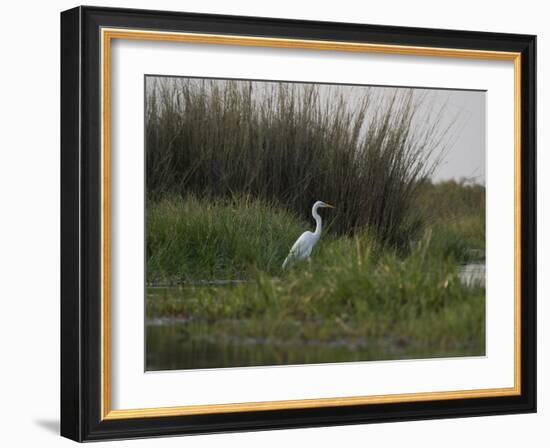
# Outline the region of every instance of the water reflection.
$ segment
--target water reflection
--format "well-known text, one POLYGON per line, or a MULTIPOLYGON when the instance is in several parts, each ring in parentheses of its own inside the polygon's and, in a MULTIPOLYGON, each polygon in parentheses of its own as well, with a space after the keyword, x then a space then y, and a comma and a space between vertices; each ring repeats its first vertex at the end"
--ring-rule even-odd
POLYGON ((328 342, 324 341, 291 341, 221 335, 212 335, 210 326, 206 323, 187 321, 181 319, 148 321, 147 329, 146 370, 164 370, 277 365, 304 364, 381 360, 464 356, 464 347, 457 348, 456 352, 448 348, 442 353, 434 352, 433 348, 414 347, 401 341, 384 338, 374 341, 369 341, 362 339, 340 339, 328 342))
POLYGON ((485 287, 486 272, 486 268, 484 263, 469 263, 461 267, 459 271, 459 276, 461 280, 465 285, 470 286, 478 286, 485 287))

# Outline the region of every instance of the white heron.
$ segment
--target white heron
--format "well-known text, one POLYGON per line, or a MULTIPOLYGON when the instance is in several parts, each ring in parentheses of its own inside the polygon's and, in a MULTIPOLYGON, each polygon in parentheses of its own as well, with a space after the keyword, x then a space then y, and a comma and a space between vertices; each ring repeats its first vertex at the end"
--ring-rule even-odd
POLYGON ((309 259, 313 248, 321 236, 322 224, 322 220, 317 211, 320 208, 334 208, 333 206, 322 201, 316 201, 312 208, 312 215, 316 223, 316 228, 314 232, 308 231, 304 232, 296 241, 293 245, 288 255, 285 259, 282 266, 284 269, 292 263, 300 260, 309 259))

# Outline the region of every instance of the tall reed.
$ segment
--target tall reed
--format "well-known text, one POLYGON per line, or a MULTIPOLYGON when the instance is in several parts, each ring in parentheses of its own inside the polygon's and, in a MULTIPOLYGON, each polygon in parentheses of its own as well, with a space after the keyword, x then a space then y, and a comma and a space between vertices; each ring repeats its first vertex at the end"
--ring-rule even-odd
POLYGON ((201 79, 148 77, 146 89, 146 167, 148 199, 155 201, 169 195, 221 198, 244 194, 277 204, 309 220, 311 206, 317 199, 333 203, 338 207, 328 220, 330 231, 340 234, 350 234, 367 226, 382 242, 395 246, 405 245, 419 225, 412 206, 419 181, 430 176, 444 151, 449 128, 443 128, 439 109, 427 115, 429 96, 412 89, 383 90, 374 88, 305 84, 201 79))

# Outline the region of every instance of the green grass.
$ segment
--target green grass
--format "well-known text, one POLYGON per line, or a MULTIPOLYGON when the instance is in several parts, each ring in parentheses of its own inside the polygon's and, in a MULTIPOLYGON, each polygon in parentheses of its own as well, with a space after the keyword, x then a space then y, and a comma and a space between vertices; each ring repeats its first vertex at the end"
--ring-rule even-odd
POLYGON ((172 291, 160 289, 156 299, 149 302, 149 315, 153 317, 169 315, 188 318, 197 318, 213 321, 224 318, 235 319, 248 319, 263 315, 267 312, 282 312, 305 320, 318 318, 329 319, 339 318, 343 321, 363 321, 373 316, 387 316, 393 322, 406 321, 454 307, 472 303, 472 297, 480 297, 479 303, 483 304, 483 289, 466 287, 459 281, 456 264, 431 250, 429 238, 424 239, 405 260, 391 253, 375 254, 368 239, 355 238, 330 242, 319 250, 312 263, 302 263, 276 277, 261 271, 254 272, 250 282, 235 284, 231 286, 203 286, 191 285, 182 287, 186 298, 177 306, 178 301, 171 302, 170 294, 164 295, 163 291, 172 291))
MULTIPOLYGON (((311 264, 304 263, 277 277, 258 271, 249 283, 236 284, 232 286, 185 286, 178 290, 168 289, 151 289, 147 304, 147 314, 150 318, 171 316, 203 323, 216 338, 260 339, 298 345, 308 340, 327 343, 344 340, 351 344, 355 341, 388 341, 399 346, 401 356, 414 357, 415 353, 434 355, 482 355, 485 349, 485 310, 484 289, 479 287, 466 287, 458 278, 456 265, 452 261, 432 252, 428 238, 421 242, 405 260, 389 253, 379 254, 374 253, 367 238, 330 242, 320 249, 311 264)), ((386 359, 391 356, 391 351, 375 354, 375 359, 386 359)))
POLYGON ((186 281, 244 279, 249 278, 252 272, 258 270, 275 275, 280 272, 282 263, 295 239, 312 224, 302 221, 292 214, 273 205, 244 196, 239 196, 232 199, 200 200, 193 196, 189 196, 184 199, 174 198, 147 204, 147 279, 148 283, 181 283, 186 281))
MULTIPOLYGON (((147 300, 147 316, 181 318, 194 323, 188 327, 190 332, 197 323, 211 335, 221 338, 257 338, 295 344, 311 341, 326 342, 344 340, 351 345, 364 340, 400 347, 399 351, 376 352, 375 359, 387 359, 393 356, 411 357, 423 355, 477 355, 485 353, 485 291, 483 287, 466 286, 458 278, 457 251, 449 250, 449 243, 443 244, 450 231, 440 221, 437 228, 428 228, 421 239, 411 244, 407 255, 380 245, 374 236, 360 231, 354 237, 323 235, 314 251, 311 263, 303 262, 286 271, 281 270, 281 264, 295 239, 312 225, 273 205, 242 197, 231 200, 206 201, 190 197, 163 201, 148 205, 148 280, 153 283, 171 282, 181 284, 178 288, 150 288, 147 300), (238 279, 248 281, 229 285, 196 284, 197 280, 221 280, 238 279)), ((469 227, 452 229, 461 245, 468 247, 469 227)))
POLYGON ((415 203, 425 225, 433 229, 433 243, 445 256, 454 258, 458 262, 480 261, 485 259, 485 187, 478 184, 470 184, 463 181, 457 182, 452 180, 435 184, 424 182, 420 187, 415 203))
MULTIPOLYGON (((293 243, 303 231, 314 228, 313 219, 304 220, 279 205, 240 195, 224 199, 200 199, 192 194, 184 198, 176 197, 147 203, 147 282, 151 284, 180 284, 184 282, 197 281, 247 279, 259 272, 275 275, 281 275, 281 265, 293 243)), ((422 224, 423 230, 414 232, 421 238, 423 234, 430 233, 430 255, 462 263, 472 261, 484 260, 485 248, 485 219, 484 188, 477 186, 471 187, 447 182, 435 185, 429 184, 424 185, 415 206, 419 215, 417 222, 422 224), (449 205, 448 196, 456 206, 449 205)), ((330 232, 331 224, 329 219, 324 228, 322 239, 316 248, 315 260, 317 264, 322 262, 325 252, 341 258, 342 254, 351 251, 355 239, 348 236, 339 237, 330 232), (333 247, 341 247, 340 251, 330 252, 333 247)), ((393 252, 391 246, 380 243, 374 232, 357 231, 360 242, 368 238, 371 250, 393 252)), ((400 257, 407 257, 416 243, 409 240, 399 250, 400 257)), ((345 203, 332 210, 321 210, 325 222, 345 203)))

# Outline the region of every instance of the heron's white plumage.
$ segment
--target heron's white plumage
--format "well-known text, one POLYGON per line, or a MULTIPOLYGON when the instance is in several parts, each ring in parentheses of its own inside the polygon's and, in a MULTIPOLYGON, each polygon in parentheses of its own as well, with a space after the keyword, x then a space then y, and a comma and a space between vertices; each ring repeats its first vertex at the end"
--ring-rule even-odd
POLYGON ((313 247, 316 243, 318 239, 313 232, 309 231, 305 231, 295 242, 290 250, 289 254, 286 258, 283 264, 283 268, 285 268, 293 261, 302 260, 310 257, 313 247))
POLYGON ((322 224, 322 220, 320 216, 317 212, 318 208, 325 207, 333 208, 334 207, 321 201, 317 201, 312 208, 312 215, 316 222, 316 227, 315 232, 307 231, 300 236, 292 246, 288 255, 285 259, 282 266, 285 270, 291 263, 309 258, 315 245, 321 236, 322 224))

